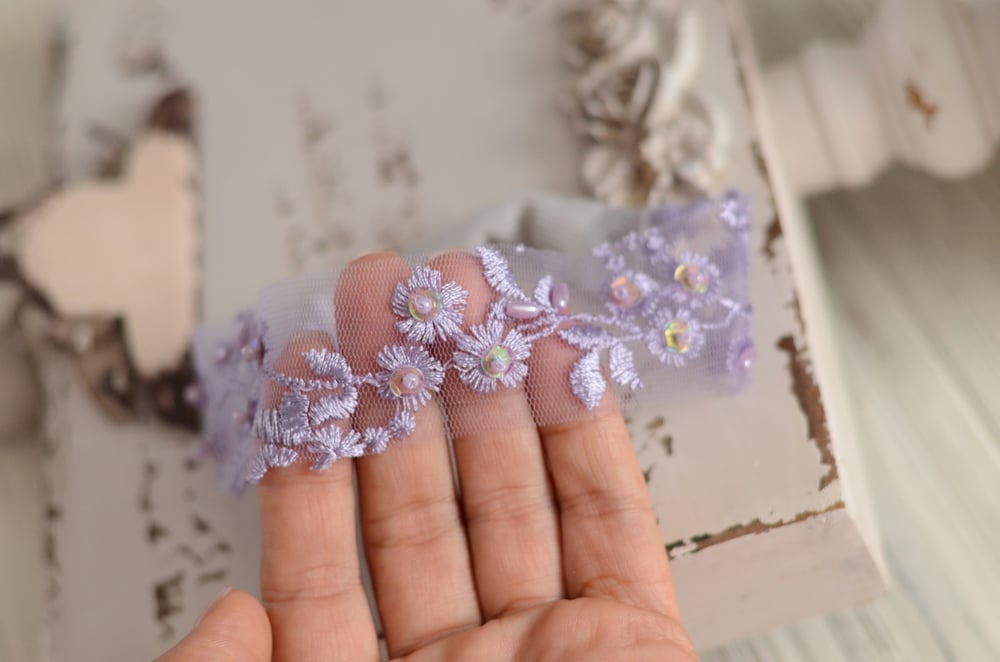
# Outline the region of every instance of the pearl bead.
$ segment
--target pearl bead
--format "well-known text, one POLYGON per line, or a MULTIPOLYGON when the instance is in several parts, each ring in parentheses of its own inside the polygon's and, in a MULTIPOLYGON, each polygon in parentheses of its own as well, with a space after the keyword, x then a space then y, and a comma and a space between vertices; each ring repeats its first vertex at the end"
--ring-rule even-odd
POLYGON ((609 286, 609 296, 612 302, 617 306, 623 308, 631 308, 635 306, 641 297, 641 293, 638 286, 626 277, 622 276, 613 280, 609 286))
POLYGON ((550 301, 551 305, 561 312, 565 311, 569 305, 570 292, 569 287, 565 282, 558 282, 554 284, 550 293, 550 301))
POLYGON ((241 356, 246 362, 259 363, 263 356, 263 344, 258 340, 254 340, 241 348, 241 356))
POLYGON ((749 371, 752 367, 756 358, 756 353, 753 344, 747 344, 740 352, 737 357, 736 363, 736 367, 745 371, 749 371))
POLYGON ((515 301, 508 301, 505 306, 505 312, 508 317, 512 319, 523 320, 530 320, 539 316, 540 312, 540 308, 535 304, 529 302, 515 301))
POLYGON ((200 407, 204 405, 205 401, 205 396, 204 391, 200 385, 196 384, 190 384, 183 390, 183 397, 186 404, 193 407, 200 407))
POLYGON ((512 359, 507 348, 500 345, 495 345, 482 357, 482 367, 484 372, 491 377, 495 378, 499 378, 505 375, 509 369, 512 363, 512 359))
POLYGON ((663 333, 667 347, 671 352, 683 354, 687 352, 690 347, 689 325, 682 320, 671 320, 664 328, 663 333))
POLYGON ((233 422, 239 425, 244 425, 248 424, 253 420, 254 414, 254 408, 249 402, 244 409, 233 411, 232 416, 233 422))
POLYGON ((679 283, 686 289, 703 295, 707 290, 709 285, 710 279, 709 275, 700 269, 697 265, 689 264, 681 264, 676 269, 674 275, 675 281, 679 283))
POLYGON ((440 309, 441 305, 441 299, 439 294, 433 289, 415 290, 411 295, 409 299, 409 311, 412 317, 419 321, 427 321, 434 318, 440 309))
POLYGON ((216 350, 214 358, 217 363, 222 363, 226 361, 229 357, 231 353, 231 349, 225 345, 219 345, 216 350))
POLYGON ((423 376, 419 369, 411 366, 400 366, 394 370, 390 376, 389 385, 391 392, 398 397, 415 394, 421 390, 423 386, 423 376))

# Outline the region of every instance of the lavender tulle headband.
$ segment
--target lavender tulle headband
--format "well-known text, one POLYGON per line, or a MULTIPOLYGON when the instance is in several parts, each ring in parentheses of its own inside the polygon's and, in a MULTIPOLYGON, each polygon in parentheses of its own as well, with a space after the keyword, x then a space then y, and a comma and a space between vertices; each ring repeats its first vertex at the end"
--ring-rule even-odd
POLYGON ((379 453, 413 435, 426 408, 438 408, 453 438, 479 433, 481 417, 449 415, 464 408, 488 407, 491 400, 514 388, 527 395, 535 425, 551 425, 581 419, 613 392, 624 407, 642 401, 662 406, 694 393, 726 392, 743 386, 753 359, 747 286, 748 203, 744 195, 732 191, 719 198, 683 206, 638 210, 602 208, 601 217, 632 230, 579 256, 518 246, 489 245, 427 257, 358 260, 341 272, 293 279, 262 290, 256 310, 244 312, 227 329, 199 331, 194 342, 199 383, 193 396, 204 411, 205 450, 217 460, 220 482, 234 491, 261 478, 268 469, 303 462, 320 472, 339 459, 379 453))

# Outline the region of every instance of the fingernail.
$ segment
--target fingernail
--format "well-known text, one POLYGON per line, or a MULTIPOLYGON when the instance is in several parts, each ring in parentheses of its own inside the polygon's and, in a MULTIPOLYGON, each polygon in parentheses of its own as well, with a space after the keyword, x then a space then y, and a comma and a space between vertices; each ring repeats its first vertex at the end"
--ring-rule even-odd
POLYGON ((365 264, 369 262, 375 262, 387 259, 391 259, 396 254, 389 250, 385 249, 383 250, 379 250, 366 252, 362 252, 356 255, 351 259, 350 264, 353 265, 365 264))
POLYGON ((196 628, 202 621, 214 608, 220 602, 233 590, 231 586, 227 586, 218 592, 211 602, 202 612, 199 616, 194 625, 196 628))

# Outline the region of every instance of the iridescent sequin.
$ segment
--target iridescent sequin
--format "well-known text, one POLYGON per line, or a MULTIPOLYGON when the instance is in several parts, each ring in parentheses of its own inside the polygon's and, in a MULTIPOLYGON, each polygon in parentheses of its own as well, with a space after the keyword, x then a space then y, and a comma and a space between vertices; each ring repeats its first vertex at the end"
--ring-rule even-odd
POLYGON ((674 273, 674 280, 687 290, 693 292, 700 294, 707 292, 710 282, 710 278, 708 274, 697 265, 691 264, 680 264, 676 269, 674 273))
POLYGON ((499 378, 506 374, 512 363, 512 358, 509 350, 505 347, 501 345, 495 345, 482 357, 482 367, 484 372, 488 375, 495 378, 499 378))
POLYGON ((663 331, 663 336, 668 349, 674 353, 685 354, 690 348, 689 324, 682 320, 674 319, 664 326, 663 331))
POLYGON ((608 295, 610 299, 617 307, 625 309, 631 308, 638 304, 642 294, 638 285, 627 277, 623 276, 619 276, 609 284, 608 295))

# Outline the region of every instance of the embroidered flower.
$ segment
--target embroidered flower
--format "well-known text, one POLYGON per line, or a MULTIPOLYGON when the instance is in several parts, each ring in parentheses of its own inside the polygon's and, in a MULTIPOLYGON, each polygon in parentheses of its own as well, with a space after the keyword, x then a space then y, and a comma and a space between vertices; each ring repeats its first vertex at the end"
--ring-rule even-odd
POLYGON ((426 266, 419 266, 413 271, 406 284, 398 283, 392 297, 391 304, 394 312, 404 318, 397 322, 397 327, 411 343, 425 344, 454 337, 461 333, 462 315, 466 305, 468 293, 454 281, 441 285, 441 273, 426 266))
POLYGON ((458 350, 454 354, 454 361, 459 371, 461 380, 477 392, 487 393, 496 391, 498 382, 506 387, 514 387, 523 380, 527 373, 527 366, 525 362, 530 357, 530 344, 517 329, 510 329, 504 337, 504 324, 498 320, 490 320, 484 324, 474 326, 470 329, 471 335, 459 336, 457 340, 458 350))
POLYGON ((647 347, 662 363, 676 367, 683 366, 688 360, 698 356, 704 344, 705 338, 700 326, 689 310, 681 308, 676 310, 662 309, 651 317, 651 328, 647 335, 647 347))
POLYGON ((404 408, 412 410, 425 405, 431 400, 433 393, 438 391, 444 379, 444 367, 421 346, 385 346, 378 356, 376 361, 382 370, 374 376, 379 394, 384 398, 390 400, 397 399, 401 400, 404 408))
POLYGON ((386 450, 390 439, 390 433, 386 428, 378 427, 372 427, 364 430, 362 434, 363 443, 368 452, 373 453, 381 453, 386 450))
POLYGON ((672 285, 668 290, 670 298, 676 303, 689 308, 695 309, 716 299, 719 291, 721 274, 719 269, 703 255, 687 251, 680 255, 677 261, 672 266, 672 285))
POLYGON ((415 431, 416 425, 416 421, 414 416, 410 411, 402 410, 390 419, 387 427, 390 437, 396 439, 403 439, 409 436, 415 431))
POLYGON ((360 442, 362 437, 355 430, 345 430, 337 426, 331 425, 318 430, 312 440, 306 445, 306 449, 313 458, 311 466, 311 471, 322 471, 328 469, 338 458, 351 457, 359 457, 365 453, 365 447, 360 442))

